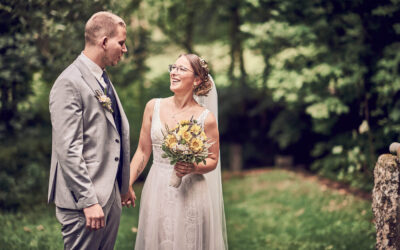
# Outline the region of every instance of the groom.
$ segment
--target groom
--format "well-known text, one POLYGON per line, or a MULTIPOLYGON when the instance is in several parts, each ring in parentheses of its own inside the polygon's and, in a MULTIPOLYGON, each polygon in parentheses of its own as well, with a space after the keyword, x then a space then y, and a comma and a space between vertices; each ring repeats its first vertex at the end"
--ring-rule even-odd
MULTIPOLYGON (((115 66, 127 50, 125 43, 126 37, 126 24, 120 17, 108 12, 97 12, 87 22, 85 28, 85 49, 70 66, 62 72, 51 88, 49 106, 52 125, 52 154, 48 198, 48 202, 54 202, 56 206, 56 217, 62 225, 62 232, 65 249, 113 249, 119 225, 121 210, 121 194, 128 193, 130 156, 129 137, 129 124, 117 94, 105 70, 106 66, 115 66)), ((135 201, 124 198, 124 204, 131 204, 135 201)))

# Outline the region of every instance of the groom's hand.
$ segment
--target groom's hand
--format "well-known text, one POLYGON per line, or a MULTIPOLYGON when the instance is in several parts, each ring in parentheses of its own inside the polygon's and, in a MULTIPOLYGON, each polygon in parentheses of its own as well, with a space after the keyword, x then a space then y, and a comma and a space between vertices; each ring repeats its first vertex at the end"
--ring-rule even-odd
POLYGON ((102 228, 105 226, 105 222, 104 213, 102 208, 99 204, 95 204, 93 205, 83 209, 86 219, 86 228, 90 230, 97 230, 102 228))
POLYGON ((135 193, 132 187, 130 185, 128 193, 124 194, 121 195, 121 202, 122 206, 131 207, 129 206, 135 207, 135 203, 136 197, 135 193))

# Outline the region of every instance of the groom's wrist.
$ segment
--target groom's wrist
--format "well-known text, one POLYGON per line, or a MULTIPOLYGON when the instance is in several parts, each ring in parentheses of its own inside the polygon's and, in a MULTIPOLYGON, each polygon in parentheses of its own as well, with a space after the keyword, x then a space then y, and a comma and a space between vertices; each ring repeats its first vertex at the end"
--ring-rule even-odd
POLYGON ((91 207, 97 204, 100 204, 98 203, 94 203, 92 204, 87 204, 83 209, 91 207))
POLYGON ((84 210, 88 208, 92 207, 99 204, 100 203, 96 203, 94 204, 88 205, 82 209, 84 210))
POLYGON ((76 204, 79 209, 83 209, 94 205, 99 203, 96 196, 91 196, 93 197, 82 197, 78 200, 77 204, 76 204))

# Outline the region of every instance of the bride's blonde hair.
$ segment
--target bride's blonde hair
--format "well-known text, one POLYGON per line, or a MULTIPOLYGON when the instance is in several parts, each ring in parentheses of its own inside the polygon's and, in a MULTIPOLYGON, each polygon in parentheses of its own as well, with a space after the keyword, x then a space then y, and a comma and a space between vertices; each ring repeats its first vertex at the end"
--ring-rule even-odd
POLYGON ((181 54, 178 58, 182 56, 185 56, 188 60, 192 67, 194 71, 194 74, 200 78, 201 80, 200 84, 194 87, 194 94, 198 96, 207 96, 212 87, 212 84, 209 78, 209 71, 207 62, 202 58, 194 54, 181 54))

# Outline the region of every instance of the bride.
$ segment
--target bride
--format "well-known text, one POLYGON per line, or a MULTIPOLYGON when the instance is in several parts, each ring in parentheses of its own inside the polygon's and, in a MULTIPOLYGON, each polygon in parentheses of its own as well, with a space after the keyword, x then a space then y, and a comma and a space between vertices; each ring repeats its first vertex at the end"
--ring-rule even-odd
POLYGON ((136 198, 132 185, 144 169, 153 151, 153 163, 143 187, 140 205, 139 220, 135 249, 173 249, 177 250, 186 249, 206 249, 213 250, 228 249, 227 240, 221 181, 221 169, 219 161, 219 135, 217 121, 217 93, 206 62, 195 54, 184 54, 179 57, 174 64, 169 66, 170 78, 170 89, 175 95, 162 99, 153 99, 147 103, 144 113, 138 147, 133 157, 130 167, 130 193, 122 199, 125 205, 133 204, 136 198), (161 157, 163 152, 161 146, 163 139, 162 131, 166 125, 171 128, 176 126, 179 121, 189 120, 193 117, 202 124, 207 137, 215 143, 209 148, 209 155, 205 164, 190 164, 178 162, 175 166, 169 164, 169 160, 161 157), (174 169, 179 177, 183 177, 181 185, 177 188, 169 186, 170 177, 174 169))

